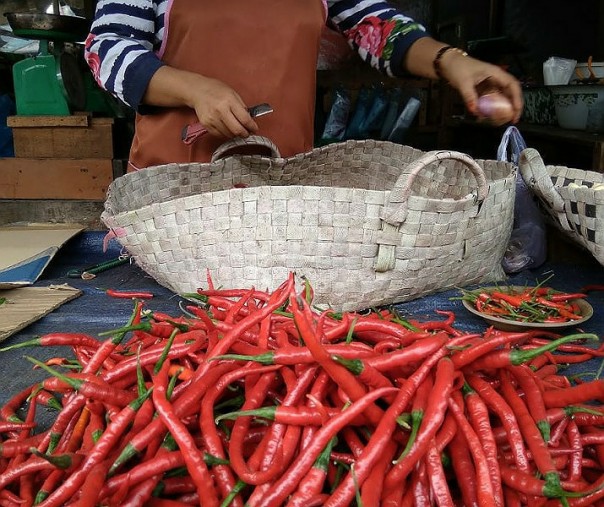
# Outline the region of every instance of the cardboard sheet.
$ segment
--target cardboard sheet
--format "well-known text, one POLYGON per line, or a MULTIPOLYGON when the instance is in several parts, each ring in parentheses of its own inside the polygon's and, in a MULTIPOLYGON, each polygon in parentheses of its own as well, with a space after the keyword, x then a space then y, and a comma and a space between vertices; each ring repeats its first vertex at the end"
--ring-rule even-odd
POLYGON ((79 224, 27 224, 23 225, 11 225, 0 227, 0 289, 8 289, 16 287, 31 285, 37 280, 50 261, 65 242, 85 228, 79 224))
POLYGON ((0 306, 0 341, 4 340, 13 334, 23 329, 30 324, 48 314, 63 304, 83 294, 79 289, 66 285, 51 285, 46 287, 24 287, 7 290, 0 290, 0 297, 5 300, 0 306))

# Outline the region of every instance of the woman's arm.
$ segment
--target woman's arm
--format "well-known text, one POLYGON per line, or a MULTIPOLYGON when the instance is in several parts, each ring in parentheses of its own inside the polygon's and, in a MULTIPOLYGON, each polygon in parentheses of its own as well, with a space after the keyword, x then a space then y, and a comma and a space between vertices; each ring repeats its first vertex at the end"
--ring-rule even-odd
MULTIPOLYGON (((127 1, 99 0, 90 33, 85 44, 85 58, 99 86, 106 90, 126 104, 135 109, 141 105, 144 93, 151 78, 163 64, 155 54, 154 49, 160 42, 157 37, 157 23, 163 23, 163 13, 160 8, 167 2, 157 3, 151 0, 131 0, 127 1)), ((162 25, 158 32, 164 31, 162 25)))
POLYGON ((98 84, 129 106, 142 113, 147 112, 146 106, 175 107, 189 107, 195 110, 199 120, 210 133, 227 137, 238 136, 244 137, 258 130, 258 126, 250 116, 240 96, 231 88, 220 81, 165 65, 156 55, 155 50, 163 41, 164 15, 168 0, 131 0, 127 2, 112 0, 99 0, 91 31, 85 45, 85 56, 98 84))
POLYGON ((478 109, 478 98, 485 93, 497 91, 510 102, 509 113, 498 118, 496 123, 517 122, 521 115, 523 102, 520 84, 516 78, 499 67, 464 55, 462 51, 447 50, 437 59, 439 51, 447 45, 433 39, 423 26, 384 1, 378 0, 328 0, 329 16, 330 22, 347 38, 350 45, 360 55, 363 60, 378 70, 390 76, 402 76, 410 74, 429 79, 444 79, 459 92, 469 112, 478 116, 484 116, 478 109), (439 75, 436 71, 434 61, 438 59, 439 75))

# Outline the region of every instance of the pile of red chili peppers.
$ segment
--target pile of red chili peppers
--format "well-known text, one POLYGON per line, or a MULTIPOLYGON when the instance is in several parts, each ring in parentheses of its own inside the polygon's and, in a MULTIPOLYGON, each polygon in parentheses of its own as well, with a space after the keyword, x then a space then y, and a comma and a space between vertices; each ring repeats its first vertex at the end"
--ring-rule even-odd
POLYGON ((196 295, 202 304, 187 303, 179 317, 150 311, 137 299, 129 325, 98 337, 74 333, 54 333, 12 347, 65 345, 74 357, 60 357, 41 362, 29 356, 30 361, 50 374, 44 381, 16 394, 0 410, 0 506, 87 506, 325 506, 512 506, 600 505, 604 498, 604 380, 570 379, 560 373, 561 365, 604 356, 604 347, 591 343, 599 338, 591 334, 560 335, 540 330, 514 333, 490 329, 472 335, 455 329, 453 313, 429 322, 405 320, 391 310, 338 314, 313 308, 311 287, 297 290, 292 276, 273 292, 214 289, 211 284, 196 295), (47 428, 38 427, 36 411, 52 407, 57 413, 47 428))
POLYGON ((521 288, 513 287, 503 287, 492 290, 479 289, 471 291, 464 291, 463 299, 472 303, 476 310, 485 314, 501 318, 520 322, 553 323, 564 323, 579 320, 583 317, 580 306, 576 302, 588 296, 584 293, 568 293, 556 291, 551 288, 542 286, 521 288))

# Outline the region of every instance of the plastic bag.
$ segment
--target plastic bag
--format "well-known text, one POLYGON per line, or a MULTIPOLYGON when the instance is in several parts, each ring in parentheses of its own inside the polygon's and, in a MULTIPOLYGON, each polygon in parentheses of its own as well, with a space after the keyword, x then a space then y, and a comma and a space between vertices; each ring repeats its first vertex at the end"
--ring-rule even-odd
POLYGON ((399 113, 400 105, 402 98, 402 90, 399 88, 395 88, 390 91, 388 103, 379 137, 382 140, 386 140, 392 131, 396 122, 399 113))
POLYGON ((351 108, 351 100, 348 93, 345 89, 339 88, 335 92, 335 97, 322 134, 321 143, 326 144, 343 140, 346 130, 351 108))
POLYGON ((376 137, 378 136, 385 118, 386 112, 388 105, 388 98, 384 90, 383 86, 379 86, 374 89, 372 97, 371 104, 361 128, 365 132, 369 135, 366 137, 376 137))
POLYGON ((413 122, 418 112, 421 105, 421 101, 414 97, 410 97, 407 103, 400 114, 391 131, 388 137, 389 141, 401 144, 403 143, 405 135, 407 131, 413 122))
MULTIPOLYGON (((513 230, 502 261, 502 266, 505 272, 509 274, 519 272, 526 269, 536 268, 545 262, 547 254, 546 229, 544 220, 531 192, 518 171, 516 182, 516 189, 513 230)), ((497 153, 497 160, 508 161, 517 166, 520 153, 527 147, 525 141, 516 127, 512 126, 507 128, 502 137, 497 153)))
POLYGON ((362 139, 366 138, 368 133, 364 130, 363 125, 367 116, 369 107, 371 106, 370 101, 372 97, 372 89, 363 86, 359 91, 356 102, 354 112, 346 130, 344 138, 347 139, 362 139))
POLYGON ((545 85, 566 85, 569 83, 575 69, 577 62, 576 60, 557 57, 551 57, 543 63, 543 76, 545 85))

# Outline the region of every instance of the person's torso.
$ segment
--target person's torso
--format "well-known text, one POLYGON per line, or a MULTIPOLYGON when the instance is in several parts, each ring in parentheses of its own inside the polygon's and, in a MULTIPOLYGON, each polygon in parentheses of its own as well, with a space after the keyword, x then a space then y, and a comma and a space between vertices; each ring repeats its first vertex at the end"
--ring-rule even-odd
MULTIPOLYGON (((311 149, 313 140, 314 105, 316 90, 316 66, 321 34, 325 19, 323 0, 283 0, 276 2, 269 0, 232 0, 227 4, 222 0, 173 0, 164 14, 163 42, 158 54, 167 65, 221 80, 233 88, 249 107, 267 101, 275 111, 257 120, 260 130, 258 134, 268 137, 276 143, 283 157, 311 149)), ((206 134, 189 145, 182 142, 181 134, 184 126, 198 121, 193 110, 185 107, 164 110, 156 114, 137 116, 135 137, 131 152, 131 164, 137 168, 171 162, 208 161, 216 148, 226 140, 206 134)))

